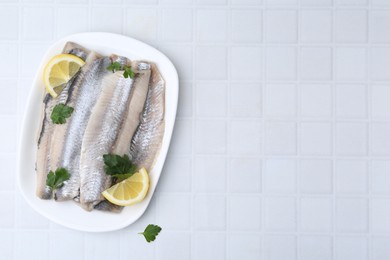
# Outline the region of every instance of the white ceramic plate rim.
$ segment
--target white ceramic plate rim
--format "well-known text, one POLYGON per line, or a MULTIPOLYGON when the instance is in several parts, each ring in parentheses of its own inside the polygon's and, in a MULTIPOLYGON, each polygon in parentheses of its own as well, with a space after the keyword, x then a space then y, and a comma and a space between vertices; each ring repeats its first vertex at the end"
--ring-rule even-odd
POLYGON ((17 171, 19 187, 23 196, 30 206, 39 213, 54 222, 72 229, 91 232, 103 232, 121 229, 133 223, 140 218, 147 208, 153 195, 161 173, 168 150, 175 121, 178 97, 178 76, 175 67, 166 56, 154 48, 140 41, 122 35, 100 32, 84 33, 71 35, 61 39, 49 47, 40 64, 31 87, 22 122, 21 135, 18 152, 18 160, 17 171), (44 65, 53 56, 60 53, 64 45, 67 41, 73 41, 87 48, 98 52, 104 55, 108 55, 113 53, 125 56, 131 59, 142 59, 152 61, 156 63, 166 82, 165 111, 165 130, 161 149, 156 159, 154 166, 150 172, 150 188, 146 198, 140 203, 126 208, 119 214, 115 214, 97 211, 87 212, 78 207, 72 202, 60 202, 41 200, 35 196, 35 171, 36 135, 39 128, 42 98, 44 94, 44 89, 41 77, 44 65))

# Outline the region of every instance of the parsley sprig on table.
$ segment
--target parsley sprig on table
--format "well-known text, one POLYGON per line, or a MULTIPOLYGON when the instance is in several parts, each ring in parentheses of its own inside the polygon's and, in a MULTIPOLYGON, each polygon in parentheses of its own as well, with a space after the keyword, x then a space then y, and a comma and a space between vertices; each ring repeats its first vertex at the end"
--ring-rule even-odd
POLYGON ((145 238, 148 243, 155 240, 156 238, 156 237, 162 229, 162 228, 157 225, 149 224, 144 231, 145 232, 137 233, 144 235, 145 238))
POLYGON ((117 181, 121 181, 126 179, 132 176, 136 171, 136 167, 137 166, 132 163, 127 155, 119 156, 121 155, 111 154, 104 154, 103 157, 104 165, 105 163, 104 169, 107 175, 109 175, 117 179, 117 181))

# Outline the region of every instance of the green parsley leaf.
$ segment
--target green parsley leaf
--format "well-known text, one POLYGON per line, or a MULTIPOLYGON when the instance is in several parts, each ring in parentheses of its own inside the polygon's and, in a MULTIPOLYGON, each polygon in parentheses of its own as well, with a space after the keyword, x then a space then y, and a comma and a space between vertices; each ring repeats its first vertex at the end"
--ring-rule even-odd
POLYGON ((51 119, 54 124, 62 124, 66 123, 66 118, 69 118, 74 110, 72 107, 66 105, 61 103, 62 104, 57 104, 53 109, 51 115, 51 119))
POLYGON ((145 238, 148 243, 155 240, 156 238, 156 237, 162 229, 162 228, 157 225, 149 224, 144 231, 144 232, 138 234, 140 234, 144 235, 145 238))
POLYGON ((113 73, 121 69, 121 64, 118 62, 114 62, 112 63, 105 69, 110 70, 113 72, 113 73))
POLYGON ((57 168, 55 172, 51 171, 49 173, 47 176, 46 185, 53 189, 53 191, 61 187, 65 181, 69 180, 70 176, 70 175, 66 169, 64 168, 57 168))
POLYGON ((112 154, 104 154, 103 157, 104 165, 105 163, 104 169, 107 175, 109 175, 115 178, 119 181, 126 179, 132 176, 136 171, 136 165, 134 165, 126 154, 121 157, 120 155, 112 154))
POLYGON ((134 71, 132 70, 131 66, 125 66, 124 70, 124 74, 123 74, 125 78, 128 78, 129 77, 133 79, 135 75, 134 71))

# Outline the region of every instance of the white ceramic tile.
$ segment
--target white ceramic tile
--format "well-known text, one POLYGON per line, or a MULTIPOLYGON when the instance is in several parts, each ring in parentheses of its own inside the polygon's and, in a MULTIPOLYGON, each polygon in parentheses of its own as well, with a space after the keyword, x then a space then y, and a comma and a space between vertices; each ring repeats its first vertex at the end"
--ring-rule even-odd
POLYGON ((9 80, 5 79, 0 82, 0 91, 3 95, 0 95, 0 114, 3 115, 15 115, 17 112, 17 103, 15 102, 17 99, 17 81, 13 79, 9 79, 9 80))
POLYGON ((192 255, 194 260, 209 260, 226 259, 226 251, 225 236, 224 234, 208 233, 196 233, 194 237, 193 236, 194 251, 192 255))
POLYGON ((261 255, 261 246, 260 248, 261 241, 260 236, 256 234, 230 234, 228 237, 227 254, 228 260, 245 259, 259 259, 261 255))
POLYGON ((349 118, 363 118, 367 116, 367 92, 366 87, 367 86, 363 85, 340 84, 335 86, 336 90, 336 114, 338 117, 349 118))
POLYGON ((332 52, 331 48, 317 47, 302 47, 300 50, 300 75, 301 79, 306 80, 330 80, 332 76, 332 52))
POLYGON ((9 231, 1 230, 0 233, 0 257, 3 259, 13 259, 14 255, 14 240, 15 232, 13 231, 9 231))
POLYGON ((370 101, 371 107, 371 116, 377 118, 386 118, 390 117, 390 112, 389 105, 388 101, 390 97, 390 87, 389 89, 387 85, 372 85, 371 88, 371 103, 370 101))
POLYGON ((16 7, 2 7, 0 10, 0 39, 3 40, 17 40, 18 38, 18 33, 19 29, 18 27, 19 19, 19 15, 18 8, 16 7))
POLYGON ((192 92, 193 88, 192 84, 189 82, 180 82, 180 87, 178 105, 177 116, 180 117, 188 117, 192 116, 192 107, 193 103, 192 102, 193 96, 192 92))
POLYGON ((301 230, 305 232, 315 233, 316 232, 329 232, 332 228, 332 199, 328 198, 317 198, 305 197, 300 199, 300 210, 299 217, 300 221, 299 225, 301 230))
POLYGON ((190 236, 188 233, 173 233, 163 232, 159 234, 159 242, 157 245, 156 255, 156 259, 161 260, 173 260, 190 259, 190 249, 191 245, 190 236))
POLYGON ((15 247, 21 250, 15 250, 15 258, 18 259, 43 259, 41 260, 49 259, 49 247, 43 247, 41 246, 49 244, 49 233, 42 231, 24 231, 16 233, 15 238, 15 247))
POLYGON ((22 40, 51 40, 53 36, 53 22, 54 17, 53 13, 53 9, 49 7, 25 7, 22 11, 22 40))
MULTIPOLYGON (((41 60, 49 45, 47 44, 36 44, 31 43, 29 44, 24 44, 19 48, 19 52, 22 58, 23 56, 23 61, 20 65, 21 69, 20 75, 24 77, 31 77, 35 76, 36 69, 37 69, 41 60)), ((16 48, 10 48, 5 56, 12 60, 16 57, 18 52, 16 48)), ((4 70, 12 69, 12 72, 6 76, 16 75, 17 71, 13 68, 17 67, 17 60, 11 62, 11 66, 15 66, 12 68, 7 68, 4 70)), ((1 61, 0 63, 0 69, 2 66, 1 61)), ((1 71, 0 74, 1 76, 1 71)))
POLYGON ((227 52, 226 48, 217 46, 201 46, 196 49, 196 66, 195 66, 197 78, 199 79, 214 80, 221 80, 227 78, 227 52))
POLYGON ((381 47, 375 48, 374 47, 370 49, 370 75, 373 80, 389 80, 390 78, 390 74, 385 68, 385 67, 390 66, 390 61, 389 63, 390 55, 390 48, 385 48, 381 47))
POLYGON ((330 117, 332 114, 332 90, 330 85, 326 84, 300 84, 300 111, 302 116, 309 117, 330 117))
POLYGON ((336 237, 335 242, 335 259, 338 260, 364 260, 368 259, 368 245, 367 240, 365 237, 353 236, 339 236, 341 237, 336 237))
POLYGON ((124 2, 130 6, 134 5, 132 4, 141 5, 150 5, 157 4, 158 2, 158 0, 124 0, 124 2))
POLYGON ((7 155, 9 156, 3 155, 5 156, 0 157, 0 175, 2 180, 2 184, 0 188, 0 191, 14 191, 15 187, 16 175, 16 170, 14 166, 15 166, 17 159, 16 161, 16 156, 12 155, 7 155))
POLYGON ((297 57, 296 48, 292 47, 268 47, 266 50, 266 75, 267 79, 278 80, 292 80, 296 79, 297 61, 297 57))
POLYGON ((2 196, 4 201, 3 200, 2 206, 0 209, 0 213, 2 216, 0 220, 0 228, 6 229, 8 228, 10 229, 14 227, 15 217, 14 209, 15 207, 15 197, 13 192, 1 192, 0 195, 2 196))
POLYGON ((91 30, 94 31, 107 31, 115 33, 122 33, 122 9, 119 7, 96 7, 92 9, 91 18, 91 30), (103 20, 102 17, 106 17, 103 20), (107 22, 108 19, 111 22, 107 22))
POLYGON ((85 236, 85 249, 84 247, 85 255, 86 259, 97 259, 101 260, 109 258, 119 259, 119 253, 118 246, 120 242, 120 237, 114 233, 87 233, 85 236))
POLYGON ((196 3, 204 5, 225 5, 227 2, 227 0, 195 0, 196 2, 196 3))
MULTIPOLYGON (((156 243, 147 243, 142 235, 137 234, 133 231, 122 231, 120 234, 120 249, 119 247, 120 252, 121 260, 136 259, 151 260, 155 260, 156 243)), ((160 235, 156 239, 157 242, 160 235)), ((160 233, 161 235, 165 230, 160 233)))
POLYGON ((288 6, 292 5, 292 6, 297 4, 298 2, 298 0, 265 0, 265 3, 268 5, 284 5, 288 6))
POLYGON ((268 159, 265 161, 264 180, 264 188, 265 192, 276 193, 292 193, 296 191, 296 164, 295 160, 287 159, 268 159))
POLYGON ((57 19, 56 20, 57 22, 56 27, 57 37, 63 37, 75 33, 79 33, 83 32, 88 31, 88 16, 85 14, 88 14, 88 9, 83 7, 72 7, 62 6, 58 8, 56 14, 57 19))
POLYGON ((38 213, 27 204, 27 203, 21 195, 22 194, 18 194, 17 199, 15 214, 15 226, 16 226, 23 229, 32 229, 41 230, 48 229, 50 223, 48 219, 38 213))
POLYGON ((385 232, 389 232, 390 230, 390 220, 388 217, 390 210, 390 203, 389 205, 390 200, 387 198, 378 198, 376 199, 372 199, 371 202, 371 212, 370 210, 371 227, 373 231, 385 232))
POLYGON ((193 125, 191 120, 186 120, 182 119, 180 120, 176 120, 175 125, 175 130, 174 130, 171 142, 170 149, 171 153, 175 155, 191 154, 192 146, 192 127, 193 125))
POLYGON ((125 10, 124 17, 124 34, 129 35, 127 36, 133 37, 142 41, 151 42, 157 40, 158 22, 157 10, 145 9, 130 8, 125 10))
POLYGON ((160 3, 163 4, 190 4, 194 1, 192 0, 160 0, 160 3))
POLYGON ((166 45, 161 47, 160 46, 160 50, 172 61, 176 68, 180 77, 180 79, 184 80, 191 79, 193 76, 193 71, 192 73, 193 65, 193 50, 191 46, 187 46, 179 45, 181 46, 173 45, 166 45))
POLYGON ((337 123, 336 126, 336 145, 335 143, 336 154, 341 155, 354 156, 352 155, 362 156, 367 154, 367 123, 337 123))
POLYGON ((237 42, 260 42, 262 35, 262 18, 260 10, 244 10, 238 9, 240 10, 233 10, 231 14, 231 37, 232 41, 237 42))
POLYGON ((301 154, 306 155, 330 155, 332 151, 332 124, 325 122, 305 122, 301 123, 299 131, 300 137, 300 148, 301 154))
POLYGON ((208 157, 196 157, 194 164, 195 168, 193 176, 194 186, 194 191, 199 192, 224 192, 226 188, 226 170, 227 172, 226 163, 226 159, 219 157, 212 157, 206 156, 208 157))
POLYGON ((2 126, 0 132, 1 133, 0 138, 0 142, 1 144, 0 148, 0 152, 5 154, 8 153, 15 153, 17 149, 16 150, 17 142, 16 144, 17 138, 17 118, 14 116, 0 116, 0 122, 2 122, 2 126))
POLYGON ((0 77, 13 77, 17 76, 19 72, 14 68, 18 68, 18 59, 15 57, 18 57, 18 52, 19 54, 20 50, 15 44, 6 44, 0 43, 0 57, 2 57, 2 59, 0 59, 0 77))
POLYGON ((390 161, 384 160, 373 160, 371 163, 370 167, 371 185, 371 190, 373 193, 380 194, 389 194, 390 192, 390 188, 387 184, 390 179, 390 161))
POLYGON ((388 237, 383 237, 379 236, 377 237, 373 237, 372 239, 371 248, 372 252, 371 255, 373 260, 385 260, 390 258, 390 246, 389 248, 390 242, 390 238, 388 237))
POLYGON ((236 83, 230 85, 230 115, 240 117, 250 117, 254 116, 257 117, 261 116, 262 112, 262 86, 259 84, 248 84, 236 83))
POLYGON ((84 245, 85 243, 84 238, 84 234, 80 232, 72 231, 67 229, 63 231, 52 231, 50 234, 50 259, 60 256, 64 259, 76 259, 84 254, 84 245), (66 247, 62 246, 66 243, 66 247), (71 248, 73 250, 68 250, 71 248))
POLYGON ((338 5, 343 6, 358 6, 367 4, 367 1, 369 0, 338 0, 336 1, 338 5))
POLYGON ((162 11, 161 34, 161 39, 165 41, 187 42, 192 40, 192 29, 193 13, 191 9, 167 9, 162 11))
POLYGON ((332 0, 301 0, 300 2, 302 6, 319 7, 329 6, 332 5, 332 0))
POLYGON ((389 37, 390 31, 389 32, 390 24, 390 12, 387 10, 374 10, 369 13, 369 20, 370 18, 369 25, 369 34, 370 40, 371 42, 380 43, 389 43, 390 41, 390 35, 389 37))
POLYGON ((193 199, 193 227, 198 230, 205 230, 209 231, 214 230, 224 230, 226 227, 226 201, 225 196, 219 195, 213 195, 210 194, 206 195, 195 195, 193 199))
POLYGON ((265 24, 264 29, 265 37, 265 41, 271 43, 289 43, 297 41, 297 15, 295 11, 285 10, 267 10, 264 14, 264 22, 265 24))
POLYGON ((363 232, 367 231, 368 225, 368 203, 366 199, 356 198, 337 198, 336 201, 336 215, 335 220, 336 230, 343 232, 363 232))
POLYGON ((169 156, 168 155, 159 181, 158 190, 166 192, 189 192, 191 188, 191 159, 187 158, 184 158, 169 156))
POLYGON ((265 114, 268 116, 295 116, 296 112, 297 103, 296 86, 292 84, 267 84, 265 92, 265 114))
POLYGON ((332 37, 332 13, 328 10, 316 10, 302 10, 300 13, 300 38, 302 42, 311 43, 315 43, 320 42, 322 43, 326 42, 330 42, 332 37))
POLYGON ((226 130, 227 132, 226 122, 221 120, 198 120, 196 123, 196 143, 195 145, 197 153, 214 154, 221 154, 225 153, 227 149, 226 144, 226 130))
POLYGON ((269 197, 264 199, 264 227, 266 231, 280 231, 278 232, 294 231, 296 228, 296 200, 292 197, 269 197))
POLYGON ((261 71, 262 66, 261 64, 262 56, 260 47, 244 47, 239 46, 231 48, 231 60, 230 65, 231 75, 232 79, 237 80, 257 80, 262 78, 261 71))
POLYGON ((227 210, 228 218, 228 228, 231 230, 241 230, 256 231, 260 229, 261 225, 261 201, 259 196, 243 195, 233 195, 228 197, 228 212, 227 210))
POLYGON ((325 260, 332 259, 332 239, 328 236, 302 236, 299 240, 298 248, 300 256, 300 260, 311 260, 315 259, 320 260, 325 260))
POLYGON ((330 193, 332 190, 332 160, 309 159, 305 159, 300 161, 300 171, 299 169, 300 175, 299 179, 300 181, 300 191, 303 193, 330 193))
POLYGON ((256 193, 260 191, 261 187, 261 162, 257 159, 241 157, 231 159, 229 169, 230 169, 229 174, 229 191, 233 192, 237 192, 246 193, 251 192, 256 193))
POLYGON ((210 10, 204 9, 206 10, 199 10, 196 17, 197 25, 197 40, 200 42, 221 42, 226 41, 228 32, 228 25, 227 21, 228 17, 226 10, 210 10))
POLYGON ((335 12, 335 38, 336 42, 347 43, 352 43, 367 42, 367 12, 364 10, 339 10, 335 12))
POLYGON ((287 260, 285 259, 293 260, 297 259, 296 254, 297 246, 296 237, 289 235, 279 235, 281 236, 273 235, 269 235, 265 237, 263 245, 264 246, 263 251, 263 259, 272 260, 287 260))
POLYGON ((250 5, 258 5, 262 4, 263 0, 231 0, 230 2, 234 5, 243 5, 241 6, 250 5))
POLYGON ((283 154, 290 155, 296 153, 296 124, 292 122, 268 122, 265 126, 265 152, 268 154, 275 154, 279 155, 283 154))
POLYGON ((190 224, 190 211, 191 199, 189 195, 185 194, 178 196, 174 194, 159 194, 156 204, 157 208, 156 222, 159 226, 164 227, 164 231, 167 230, 185 230, 189 228, 190 224))
MULTIPOLYGON (((367 163, 362 160, 349 160, 343 159, 345 160, 339 160, 335 162, 335 187, 338 193, 346 193, 350 194, 355 193, 360 193, 362 194, 367 191, 368 170, 367 163)), ((372 178, 375 176, 371 173, 372 178)))
POLYGON ((225 116, 227 104, 227 86, 224 84, 206 83, 198 83, 196 87, 196 114, 200 117, 202 117, 225 116), (214 102, 216 97, 218 97, 218 102, 214 102))
POLYGON ((374 6, 378 6, 382 7, 385 6, 389 6, 390 3, 386 0, 371 0, 372 5, 374 6))
POLYGON ((89 2, 86 0, 57 0, 58 3, 62 4, 75 5, 77 6, 79 4, 85 4, 89 2))
POLYGON ((229 139, 231 144, 230 147, 230 153, 238 155, 256 155, 260 153, 262 148, 261 140, 262 126, 261 122, 255 121, 243 121, 231 121, 230 128, 230 137, 229 139))
POLYGON ((390 155, 390 137, 388 134, 390 130, 390 124, 388 123, 380 123, 373 122, 372 124, 371 122, 370 137, 370 142, 369 146, 370 152, 373 155, 390 155))
POLYGON ((364 80, 366 77, 366 68, 367 64, 366 53, 366 48, 341 47, 337 47, 335 55, 335 73, 336 79, 341 80, 364 80))

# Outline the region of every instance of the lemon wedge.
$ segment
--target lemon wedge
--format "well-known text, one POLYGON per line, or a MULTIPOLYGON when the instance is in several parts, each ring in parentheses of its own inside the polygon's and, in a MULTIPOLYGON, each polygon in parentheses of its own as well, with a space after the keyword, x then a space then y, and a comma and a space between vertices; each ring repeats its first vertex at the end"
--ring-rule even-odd
POLYGON ((136 203, 142 201, 145 197, 149 188, 149 177, 147 172, 144 167, 137 172, 133 175, 127 179, 114 185, 108 189, 102 192, 102 194, 107 200, 116 205, 123 206, 128 206, 136 203))
POLYGON ((60 54, 53 57, 46 65, 44 69, 43 78, 45 86, 47 91, 51 96, 55 98, 62 91, 66 84, 79 70, 85 63, 82 59, 74 55, 68 54, 60 54))

